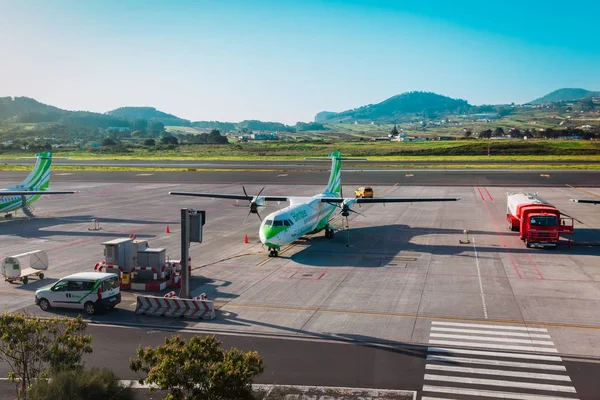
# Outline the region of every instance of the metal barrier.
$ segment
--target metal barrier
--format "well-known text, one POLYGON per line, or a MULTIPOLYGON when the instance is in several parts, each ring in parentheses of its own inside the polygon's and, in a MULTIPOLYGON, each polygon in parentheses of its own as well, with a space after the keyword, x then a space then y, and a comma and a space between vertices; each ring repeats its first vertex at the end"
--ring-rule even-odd
POLYGON ((156 316, 183 317, 205 319, 211 320, 215 318, 216 314, 214 308, 214 304, 212 301, 175 298, 167 298, 152 296, 138 296, 137 299, 135 313, 156 316))

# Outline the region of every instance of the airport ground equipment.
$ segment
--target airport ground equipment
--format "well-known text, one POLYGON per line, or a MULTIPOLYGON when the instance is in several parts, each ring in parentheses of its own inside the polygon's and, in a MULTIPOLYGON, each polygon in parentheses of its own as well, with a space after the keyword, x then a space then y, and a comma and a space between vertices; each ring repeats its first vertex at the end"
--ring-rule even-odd
POLYGON ((521 239, 528 248, 534 245, 547 246, 554 247, 558 246, 559 240, 561 234, 572 234, 574 231, 574 219, 570 217, 563 217, 560 211, 555 207, 541 198, 538 193, 516 192, 507 192, 507 212, 506 217, 508 224, 508 229, 512 231, 518 231, 521 239))
POLYGON ((6 281, 12 283, 15 281, 21 281, 25 284, 27 284, 30 276, 37 276, 40 280, 44 278, 44 273, 42 272, 48 270, 48 257, 45 251, 38 250, 11 256, 5 257, 2 262, 2 274, 6 281), (23 268, 24 265, 28 265, 27 267, 23 268))
POLYGON ((173 297, 141 296, 137 296, 136 307, 135 313, 156 316, 183 317, 204 319, 213 320, 216 316, 214 306, 214 302, 209 300, 204 300, 196 298, 192 299, 173 297))
POLYGON ((191 242, 202 243, 202 227, 206 220, 206 215, 205 211, 183 208, 181 211, 181 282, 180 297, 186 299, 190 299, 190 280, 191 270, 189 266, 189 246, 191 242))
POLYGON ((175 288, 181 286, 181 263, 167 260, 165 248, 151 248, 146 240, 142 240, 130 235, 130 237, 103 242, 105 259, 95 264, 94 270, 100 272, 116 273, 120 279, 121 290, 161 291, 168 288, 175 288))

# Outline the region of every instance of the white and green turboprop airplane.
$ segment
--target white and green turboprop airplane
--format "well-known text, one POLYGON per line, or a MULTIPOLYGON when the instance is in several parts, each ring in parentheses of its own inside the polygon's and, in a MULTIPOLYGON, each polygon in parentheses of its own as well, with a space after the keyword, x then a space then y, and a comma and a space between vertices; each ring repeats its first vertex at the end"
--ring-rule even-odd
POLYGON ((457 201, 461 198, 344 198, 342 193, 341 180, 341 161, 345 160, 338 151, 328 155, 332 160, 331 172, 328 185, 321 193, 311 197, 283 196, 260 196, 264 188, 255 196, 249 196, 243 186, 244 195, 206 193, 168 192, 172 195, 192 196, 229 199, 250 201, 250 209, 246 218, 252 213, 256 213, 262 221, 259 232, 260 241, 269 248, 269 257, 276 257, 281 247, 290 243, 307 234, 312 234, 325 230, 325 237, 332 239, 334 234, 334 229, 331 225, 332 217, 337 207, 341 209, 340 214, 347 219, 350 212, 359 213, 351 208, 354 204, 423 202, 457 201), (264 206, 267 201, 288 201, 290 205, 268 215, 263 221, 258 212, 258 207, 264 206))
POLYGON ((7 189, 0 189, 0 215, 5 213, 8 217, 10 212, 22 209, 24 214, 30 217, 34 216, 30 205, 37 200, 43 195, 56 194, 72 194, 76 191, 52 191, 48 190, 50 178, 50 170, 52 158, 52 153, 48 152, 43 152, 36 155, 37 159, 34 169, 29 174, 24 181, 7 189))

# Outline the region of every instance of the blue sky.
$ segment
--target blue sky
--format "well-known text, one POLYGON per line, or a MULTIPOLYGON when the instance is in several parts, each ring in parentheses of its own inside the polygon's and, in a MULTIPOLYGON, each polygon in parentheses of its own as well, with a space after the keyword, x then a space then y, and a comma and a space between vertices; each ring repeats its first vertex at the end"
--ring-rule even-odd
POLYGON ((548 1, 410 1, 356 0, 344 1, 290 0, 188 1, 130 0, 0 0, 0 96, 28 96, 62 108, 103 112, 122 106, 152 106, 191 120, 239 121, 253 119, 290 123, 312 120, 317 111, 340 111, 379 101, 410 90, 425 90, 468 100, 471 104, 524 103, 561 87, 578 87, 600 91, 600 43, 596 26, 600 5, 597 0, 572 3, 548 1))

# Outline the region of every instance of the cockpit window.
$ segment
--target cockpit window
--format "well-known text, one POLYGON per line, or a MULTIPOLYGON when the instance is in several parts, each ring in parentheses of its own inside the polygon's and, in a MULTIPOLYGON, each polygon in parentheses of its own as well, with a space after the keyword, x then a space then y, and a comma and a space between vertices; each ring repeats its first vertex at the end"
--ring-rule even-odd
POLYGON ((277 227, 278 226, 283 226, 283 221, 279 220, 275 220, 273 223, 273 226, 277 227))
POLYGON ((273 224, 273 220, 266 220, 265 222, 265 226, 272 226, 273 224))
POLYGON ((282 221, 284 222, 284 226, 291 226, 290 222, 291 221, 287 220, 282 221))

